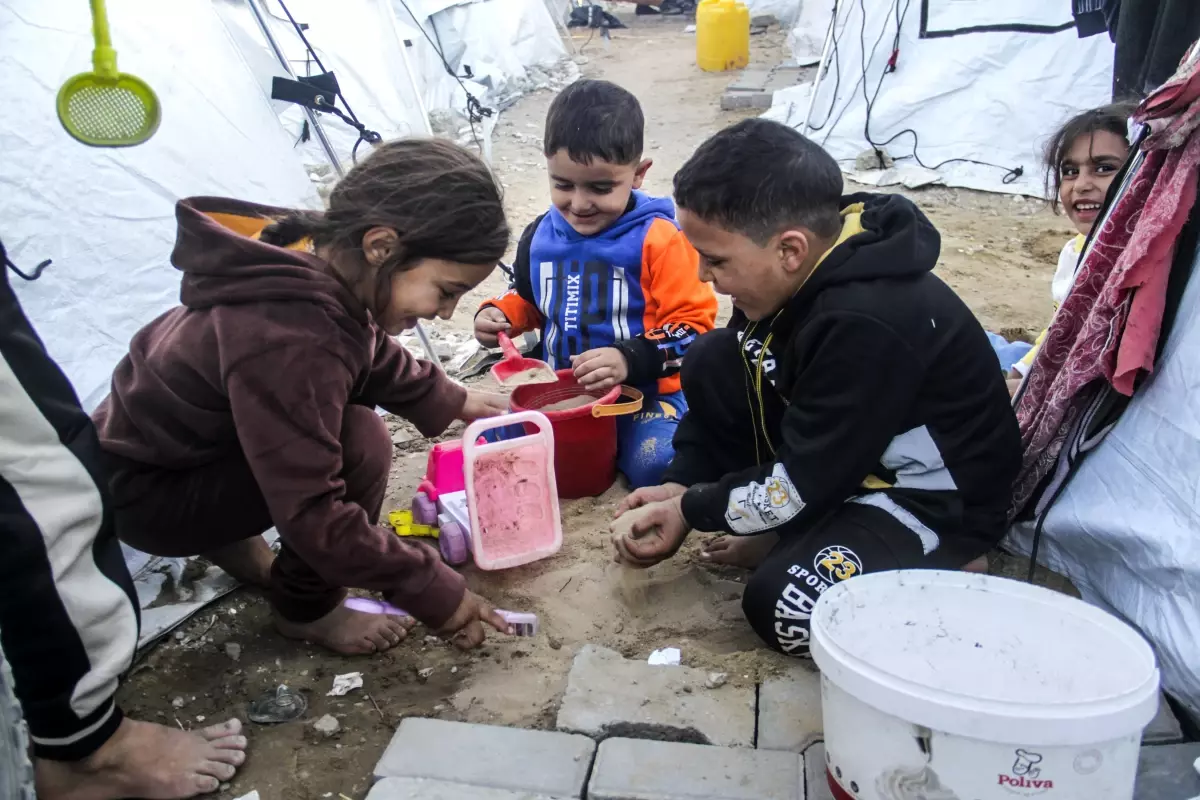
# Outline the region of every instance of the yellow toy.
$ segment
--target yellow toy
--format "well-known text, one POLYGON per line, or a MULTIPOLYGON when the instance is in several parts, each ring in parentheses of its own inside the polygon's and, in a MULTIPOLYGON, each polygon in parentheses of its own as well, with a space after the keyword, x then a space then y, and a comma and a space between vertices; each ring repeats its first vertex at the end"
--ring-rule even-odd
POLYGON ((397 510, 388 513, 388 522, 398 536, 405 537, 409 536, 438 538, 440 533, 438 527, 431 525, 425 525, 414 522, 411 510, 397 510))

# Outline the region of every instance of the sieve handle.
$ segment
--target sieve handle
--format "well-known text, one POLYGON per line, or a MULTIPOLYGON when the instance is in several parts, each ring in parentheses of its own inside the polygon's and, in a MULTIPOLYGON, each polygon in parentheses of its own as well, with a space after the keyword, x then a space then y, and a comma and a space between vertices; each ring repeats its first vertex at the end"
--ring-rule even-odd
POLYGON ((626 386, 621 386, 621 396, 629 397, 629 401, 610 404, 596 404, 592 406, 591 413, 594 418, 617 416, 636 413, 642 409, 644 397, 640 391, 626 386))
POLYGON ((90 0, 94 36, 93 67, 96 74, 103 78, 116 79, 118 75, 116 53, 112 46, 105 0, 90 0))

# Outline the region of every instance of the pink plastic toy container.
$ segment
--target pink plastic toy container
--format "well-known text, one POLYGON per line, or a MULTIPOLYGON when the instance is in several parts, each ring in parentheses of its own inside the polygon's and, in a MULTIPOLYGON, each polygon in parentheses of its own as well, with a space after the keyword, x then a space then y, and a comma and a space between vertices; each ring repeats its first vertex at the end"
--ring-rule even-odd
POLYGON ((471 531, 472 551, 476 565, 483 570, 496 570, 520 566, 552 555, 562 547, 562 531, 554 465, 554 438, 552 426, 544 413, 525 411, 476 421, 467 428, 463 438, 463 462, 471 531), (479 443, 479 437, 488 430, 526 422, 526 429, 534 432, 518 438, 489 443, 479 443))

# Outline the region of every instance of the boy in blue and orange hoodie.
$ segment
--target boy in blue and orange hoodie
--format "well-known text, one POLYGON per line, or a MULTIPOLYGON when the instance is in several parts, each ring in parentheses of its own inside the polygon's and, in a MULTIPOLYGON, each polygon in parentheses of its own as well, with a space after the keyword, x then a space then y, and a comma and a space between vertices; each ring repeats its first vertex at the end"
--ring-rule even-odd
POLYGON ((476 338, 486 346, 495 346, 499 331, 514 335, 539 328, 545 358, 555 370, 570 366, 583 387, 600 390, 623 384, 640 389, 646 397, 642 412, 619 419, 618 466, 634 488, 657 484, 673 456, 672 436, 687 407, 679 383, 679 366, 691 341, 714 326, 717 307, 714 291, 698 278, 698 256, 675 223, 673 202, 638 192, 652 161, 642 158, 644 118, 639 103, 631 93, 607 81, 581 80, 565 88, 552 103, 545 123, 544 148, 551 185, 552 208, 527 227, 519 240, 512 285, 506 293, 483 304, 475 319, 476 338))

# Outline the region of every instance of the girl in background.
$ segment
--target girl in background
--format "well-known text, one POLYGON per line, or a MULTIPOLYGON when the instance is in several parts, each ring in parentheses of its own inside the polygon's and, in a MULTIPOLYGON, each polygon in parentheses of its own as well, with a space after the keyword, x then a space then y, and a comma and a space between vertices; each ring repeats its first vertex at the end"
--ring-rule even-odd
MULTIPOLYGON (((1072 287, 1078 261, 1087 238, 1099 216, 1110 184, 1129 154, 1128 121, 1134 110, 1132 105, 1116 104, 1083 112, 1067 121, 1051 138, 1046 151, 1046 172, 1047 188, 1054 211, 1063 213, 1076 229, 1077 235, 1063 246, 1052 281, 1051 290, 1054 311, 1063 301, 1072 287)), ((1027 373, 1046 334, 1044 329, 1031 350, 1019 361, 1014 364, 1008 376, 1010 393, 1014 393, 1027 373)))

